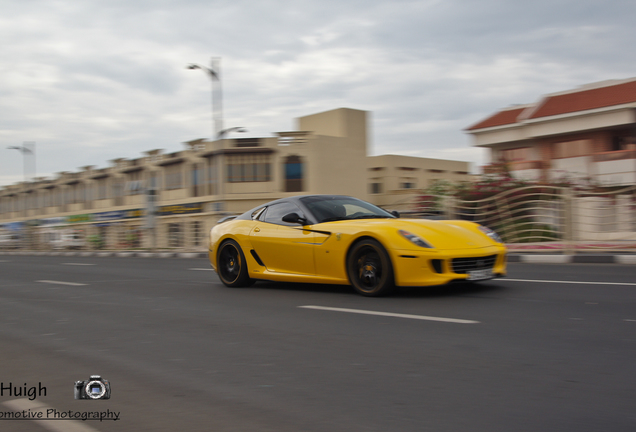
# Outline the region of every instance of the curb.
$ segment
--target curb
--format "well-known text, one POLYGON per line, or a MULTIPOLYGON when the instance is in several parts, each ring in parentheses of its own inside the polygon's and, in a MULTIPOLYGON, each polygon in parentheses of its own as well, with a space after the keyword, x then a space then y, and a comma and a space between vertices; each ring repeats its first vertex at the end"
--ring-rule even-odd
POLYGON ((621 264, 632 265, 636 264, 636 255, 632 254, 617 255, 601 254, 587 254, 565 255, 535 254, 537 255, 523 254, 510 254, 506 257, 509 263, 553 264, 570 264, 574 263, 587 264, 621 264))
POLYGON ((186 259, 199 258, 208 258, 208 252, 142 252, 120 251, 95 251, 73 252, 53 252, 31 251, 14 251, 10 252, 4 251, 0 251, 0 256, 13 255, 19 255, 24 256, 28 255, 35 256, 70 256, 93 257, 110 257, 129 258, 133 257, 142 258, 182 258, 186 259))

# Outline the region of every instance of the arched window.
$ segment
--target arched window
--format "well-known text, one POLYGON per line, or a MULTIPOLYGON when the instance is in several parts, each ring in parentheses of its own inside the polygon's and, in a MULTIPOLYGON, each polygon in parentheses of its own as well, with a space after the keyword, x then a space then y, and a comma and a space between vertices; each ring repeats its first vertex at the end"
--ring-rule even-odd
POLYGON ((284 166, 285 168, 285 192, 298 192, 303 190, 303 165, 302 161, 300 157, 295 155, 291 155, 286 158, 284 166))

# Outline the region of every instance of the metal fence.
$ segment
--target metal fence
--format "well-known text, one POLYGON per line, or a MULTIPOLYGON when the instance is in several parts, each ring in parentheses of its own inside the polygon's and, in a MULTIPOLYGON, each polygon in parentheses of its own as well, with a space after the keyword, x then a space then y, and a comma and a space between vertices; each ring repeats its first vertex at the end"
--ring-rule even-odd
POLYGON ((598 188, 594 190, 581 190, 577 188, 534 185, 510 190, 480 200, 463 200, 454 196, 431 196, 418 203, 421 217, 470 220, 489 227, 497 231, 511 250, 542 251, 550 250, 571 253, 579 250, 594 251, 636 251, 636 186, 618 188, 598 188))
POLYGON ((108 226, 98 226, 87 224, 63 225, 54 227, 26 226, 19 230, 0 232, 0 250, 71 251, 84 251, 99 250, 106 251, 137 250, 141 251, 158 249, 163 250, 202 252, 207 251, 208 226, 212 226, 216 218, 207 222, 198 216, 195 221, 183 217, 177 222, 165 223, 155 229, 148 229, 139 224, 129 225, 122 223, 108 224, 108 226))

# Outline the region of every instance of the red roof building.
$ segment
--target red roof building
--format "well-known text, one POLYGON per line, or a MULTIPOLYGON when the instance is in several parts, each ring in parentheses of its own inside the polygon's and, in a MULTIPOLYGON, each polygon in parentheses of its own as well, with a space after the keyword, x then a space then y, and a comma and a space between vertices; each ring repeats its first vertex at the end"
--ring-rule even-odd
POLYGON ((636 183, 636 78, 625 80, 616 80, 587 85, 574 90, 547 95, 534 104, 506 108, 469 127, 465 130, 474 137, 474 145, 491 149, 491 163, 506 162, 515 176, 545 180, 559 178, 591 178, 599 183, 616 185, 636 183))

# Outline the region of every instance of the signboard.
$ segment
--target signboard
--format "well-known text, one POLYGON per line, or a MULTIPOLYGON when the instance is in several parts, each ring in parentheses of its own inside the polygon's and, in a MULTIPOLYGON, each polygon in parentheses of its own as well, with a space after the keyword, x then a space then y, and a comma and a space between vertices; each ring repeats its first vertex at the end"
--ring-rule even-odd
POLYGON ((116 220, 120 219, 124 219, 126 216, 126 211, 107 211, 109 212, 105 212, 97 213, 93 215, 94 221, 99 222, 116 220))
POLYGON ((66 218, 64 217, 51 217, 53 218, 49 218, 41 219, 41 224, 45 226, 51 226, 62 225, 66 224, 66 218))
POLYGON ((200 213, 203 211, 203 203, 191 203, 189 204, 172 205, 162 206, 159 209, 158 214, 162 216, 173 215, 187 214, 200 213))
POLYGON ((144 216, 145 214, 144 210, 142 209, 137 209, 133 210, 129 210, 124 213, 126 213, 125 218, 129 219, 136 218, 140 218, 144 216))
POLYGON ((66 218, 66 222, 69 223, 76 223, 91 222, 92 220, 92 216, 94 215, 88 214, 82 214, 78 215, 74 215, 68 216, 66 218))

